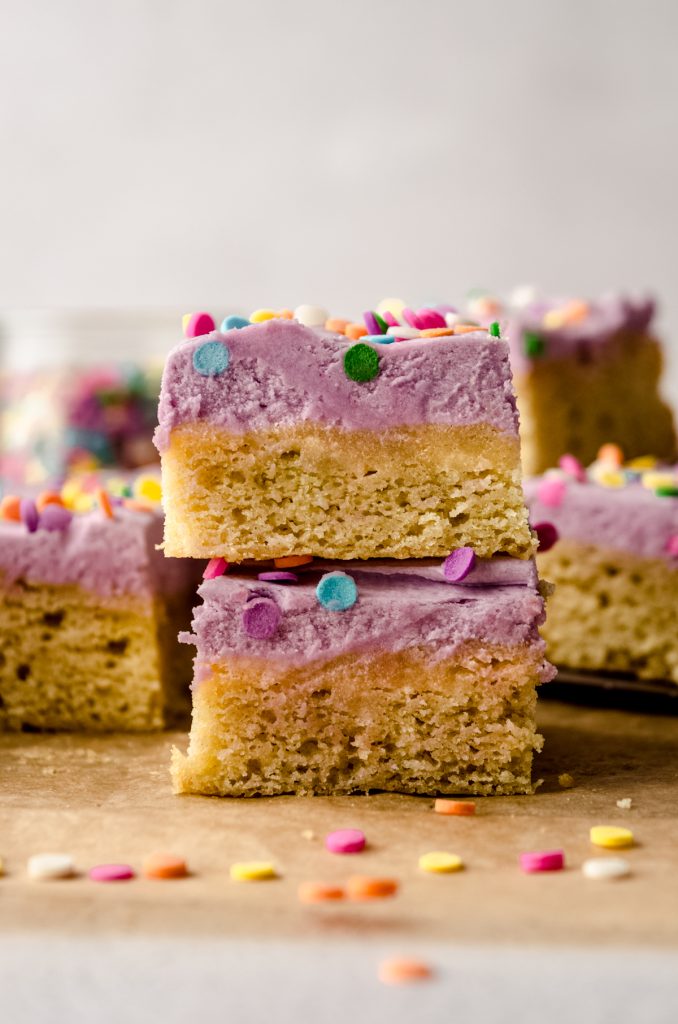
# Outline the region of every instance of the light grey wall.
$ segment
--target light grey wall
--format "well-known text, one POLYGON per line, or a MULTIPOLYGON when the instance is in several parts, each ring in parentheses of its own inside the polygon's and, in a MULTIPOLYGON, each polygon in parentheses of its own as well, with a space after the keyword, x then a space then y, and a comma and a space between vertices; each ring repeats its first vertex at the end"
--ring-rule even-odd
MULTIPOLYGON (((678 345, 678 293, 675 286, 678 170, 678 4, 673 0, 462 0, 151 0, 119 0, 108 4, 71 0, 0 0, 0 301, 1 305, 229 307, 320 301, 337 313, 358 311, 390 292, 416 301, 457 296, 474 284, 500 289, 528 281, 558 292, 591 293, 613 286, 654 289, 663 303, 665 333, 678 345)), ((678 360, 674 356, 672 392, 678 398, 678 360)))

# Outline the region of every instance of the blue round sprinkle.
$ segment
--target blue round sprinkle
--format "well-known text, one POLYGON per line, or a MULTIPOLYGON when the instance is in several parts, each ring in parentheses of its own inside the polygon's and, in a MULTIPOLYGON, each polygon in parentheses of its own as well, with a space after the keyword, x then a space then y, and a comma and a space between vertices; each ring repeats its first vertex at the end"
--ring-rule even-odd
POLYGON ((380 344, 392 344, 395 340, 394 336, 386 334, 380 334, 378 335, 368 335, 361 338, 361 342, 380 344))
POLYGON ((229 349, 223 343, 216 341, 210 341, 200 345, 193 353, 193 367, 200 374, 204 376, 218 376, 228 368, 230 357, 229 349))
POLYGON ((324 575, 316 586, 316 595, 320 604, 329 611, 345 611, 356 603, 358 595, 357 587, 352 577, 342 572, 336 571, 324 575))
POLYGON ((232 315, 224 318, 221 324, 220 331, 221 329, 222 334, 234 329, 239 329, 250 326, 250 320, 239 316, 232 315))

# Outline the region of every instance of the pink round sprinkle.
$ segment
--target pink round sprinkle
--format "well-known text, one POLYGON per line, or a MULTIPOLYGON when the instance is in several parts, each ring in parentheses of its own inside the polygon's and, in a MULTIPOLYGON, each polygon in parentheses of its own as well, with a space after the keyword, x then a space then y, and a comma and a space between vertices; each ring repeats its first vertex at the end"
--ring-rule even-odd
POLYGON ((262 597, 258 597, 247 602, 242 614, 242 625, 246 634, 255 639, 267 639, 275 633, 281 620, 281 611, 274 600, 262 597))
POLYGON ((678 557, 678 533, 669 537, 666 545, 666 549, 670 555, 674 557, 678 557))
POLYGON ((297 583, 299 577, 293 572, 279 570, 277 571, 262 572, 258 574, 258 580, 266 582, 281 583, 297 583))
POLYGON ((212 558, 208 563, 203 573, 203 579, 207 580, 217 578, 228 571, 229 565, 222 556, 216 558, 212 558))
POLYGON ((566 491, 566 482, 557 477, 546 477, 540 481, 537 490, 537 495, 539 500, 548 507, 556 507, 560 506, 564 498, 566 491))
POLYGON ((551 851, 538 851, 522 853, 519 859, 522 870, 527 873, 533 873, 547 871, 555 871, 564 869, 564 853, 561 849, 551 851))
POLYGON ((372 311, 366 311, 363 315, 365 325, 370 335, 378 335, 382 333, 381 328, 372 311))
POLYGON ((135 877, 135 872, 131 866, 123 864, 103 864, 93 867, 89 872, 89 878, 94 881, 105 882, 112 882, 129 880, 135 877))
POLYGON ((45 506, 40 514, 39 523, 39 528, 51 531, 63 531, 68 528, 73 518, 72 512, 63 506, 54 503, 50 503, 45 506))
POLYGON ((537 535, 538 541, 538 551, 545 552, 552 548, 559 538, 559 534, 555 525, 549 522, 541 522, 537 524, 534 524, 533 528, 537 535))
POLYGON ((327 850, 333 853, 340 854, 347 854, 360 852, 364 849, 366 842, 365 834, 360 830, 356 829, 342 829, 331 832, 325 837, 325 845, 327 850))
POLYGON ((417 317, 422 325, 422 329, 436 329, 447 327, 445 319, 440 313, 433 309, 427 308, 417 310, 417 317))
POLYGON ((185 331, 186 338, 196 338, 210 333, 215 330, 215 321, 209 313, 201 312, 191 314, 186 324, 185 331))
POLYGON ((396 327, 400 326, 399 321, 395 317, 390 311, 385 311, 382 316, 382 319, 386 322, 388 326, 396 327))
POLYGON ((31 499, 22 499, 20 503, 20 511, 21 519, 26 527, 27 531, 31 533, 35 532, 37 528, 39 520, 39 514, 35 502, 31 499))
POLYGON ((558 464, 561 469, 579 482, 585 483, 587 479, 586 472, 581 462, 574 456, 570 454, 565 454, 559 458, 558 464))
POLYGON ((416 329, 422 329, 421 324, 417 315, 414 310, 413 310, 408 307, 403 308, 402 316, 408 325, 416 329))
POLYGON ((452 551, 444 561, 442 566, 444 578, 450 582, 459 582, 466 578, 473 568, 476 562, 476 556, 472 547, 461 547, 452 551))

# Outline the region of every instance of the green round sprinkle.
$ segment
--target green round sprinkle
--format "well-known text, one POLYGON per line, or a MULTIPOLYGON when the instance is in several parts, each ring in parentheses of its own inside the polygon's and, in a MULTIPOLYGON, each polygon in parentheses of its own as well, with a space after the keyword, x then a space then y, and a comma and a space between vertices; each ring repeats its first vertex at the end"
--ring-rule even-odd
POLYGON ((544 354, 545 348, 545 342, 539 335, 533 332, 525 332, 523 338, 525 355, 530 358, 536 358, 544 354))
POLYGON ((384 319, 375 311, 373 313, 374 318, 376 321, 382 334, 386 334, 388 329, 388 325, 384 319))
POLYGON ((659 497, 678 497, 678 486, 665 485, 655 488, 655 495, 659 497))
POLYGON ((352 380, 359 382, 366 382, 375 378, 379 373, 379 356, 373 348, 363 343, 356 343, 345 352, 343 362, 345 374, 352 380))
POLYGON ((489 334, 494 337, 499 338, 501 337, 500 327, 499 322, 495 321, 490 324, 489 329, 489 334))

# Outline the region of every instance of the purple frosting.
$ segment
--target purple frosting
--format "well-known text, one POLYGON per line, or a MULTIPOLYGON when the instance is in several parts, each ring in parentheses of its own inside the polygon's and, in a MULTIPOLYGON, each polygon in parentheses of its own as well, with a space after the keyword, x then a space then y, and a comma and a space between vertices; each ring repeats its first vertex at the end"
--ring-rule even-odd
POLYGON ((611 295, 589 303, 589 314, 579 321, 557 328, 543 327, 544 314, 565 305, 568 300, 539 302, 520 310, 509 313, 504 332, 509 342, 512 368, 519 372, 540 361, 577 358, 583 363, 604 357, 610 350, 609 343, 613 343, 622 332, 643 333, 647 331, 654 315, 655 305, 652 299, 635 300, 622 295, 611 295), (544 341, 544 352, 537 357, 531 358, 525 355, 524 338, 526 333, 533 333, 544 341))
POLYGON ((464 335, 420 339, 373 346, 380 358, 380 373, 373 380, 360 384, 345 376, 342 356, 353 343, 343 336, 303 326, 295 321, 275 319, 223 334, 218 332, 182 343, 170 352, 165 366, 159 408, 159 423, 154 440, 161 453, 168 448, 171 431, 181 424, 204 420, 237 434, 312 421, 349 430, 365 429, 380 431, 397 426, 422 424, 467 425, 488 423, 505 433, 517 435, 517 416, 509 366, 507 344, 481 331, 464 335), (229 368, 216 376, 201 376, 193 367, 193 353, 206 341, 220 341, 229 348, 229 368))
MULTIPOLYGON (((19 580, 56 585, 76 584, 103 597, 126 595, 145 598, 178 590, 186 576, 185 560, 165 558, 155 547, 162 542, 162 516, 155 512, 149 513, 117 508, 114 518, 107 518, 99 511, 74 516, 66 528, 56 530, 39 528, 31 534, 22 523, 0 521, 0 578, 6 587, 19 580)), ((42 515, 49 509, 60 506, 47 505, 42 515)))
MULTIPOLYGON (((500 557, 478 563, 462 584, 446 583, 440 564, 408 563, 355 567, 342 563, 341 568, 355 578, 359 600, 340 615, 331 613, 318 602, 315 588, 324 566, 303 573, 298 585, 287 589, 264 584, 253 575, 231 574, 203 583, 198 591, 204 603, 194 610, 193 632, 179 638, 198 647, 196 681, 205 677, 209 663, 234 654, 271 659, 292 666, 363 651, 399 651, 424 647, 431 661, 452 656, 466 642, 534 646, 541 657, 544 649, 537 630, 544 613, 534 563, 500 557), (242 627, 242 613, 251 594, 275 601, 282 615, 276 631, 268 640, 249 637, 242 627)), ((541 672, 543 681, 553 677, 551 667, 544 661, 541 672)))
POLYGON ((555 507, 545 504, 538 496, 539 484, 543 477, 527 479, 524 488, 532 523, 550 522, 556 527, 560 540, 571 540, 608 549, 629 552, 639 557, 667 559, 678 568, 678 560, 670 554, 667 546, 671 537, 678 535, 678 498, 655 495, 653 491, 635 482, 623 487, 606 487, 593 482, 580 483, 571 478, 566 481, 562 502, 555 507))

